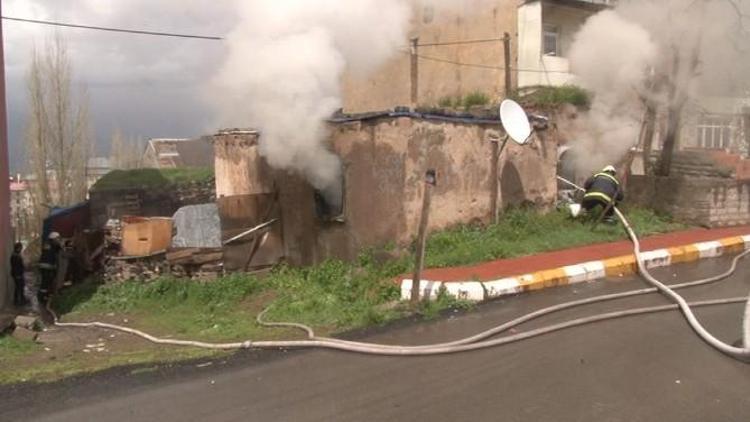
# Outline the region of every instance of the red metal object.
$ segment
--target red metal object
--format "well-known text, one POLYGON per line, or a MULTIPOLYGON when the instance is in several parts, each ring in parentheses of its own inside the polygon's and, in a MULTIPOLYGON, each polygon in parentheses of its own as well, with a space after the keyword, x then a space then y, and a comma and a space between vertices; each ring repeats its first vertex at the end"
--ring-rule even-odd
MULTIPOLYGON (((10 291, 10 278, 5 269, 8 268, 10 244, 11 240, 10 231, 10 206, 9 169, 7 131, 6 97, 5 86, 5 70, 3 41, 2 20, 0 20, 0 179, 3 181, 0 184, 0 269, 4 269, 0 272, 0 306, 1 309, 6 302, 10 291)), ((0 1, 0 15, 2 15, 2 1, 0 1)))

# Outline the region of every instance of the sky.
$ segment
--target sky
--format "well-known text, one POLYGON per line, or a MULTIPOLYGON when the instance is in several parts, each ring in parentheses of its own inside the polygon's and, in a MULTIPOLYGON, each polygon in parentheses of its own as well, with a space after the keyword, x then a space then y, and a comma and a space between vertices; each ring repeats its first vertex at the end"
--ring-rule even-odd
MULTIPOLYGON (((118 128, 127 136, 147 138, 170 137, 191 137, 215 132, 217 119, 208 100, 208 82, 215 74, 226 52, 225 42, 114 33, 82 29, 62 28, 3 20, 5 51, 11 170, 19 171, 23 169, 22 139, 28 111, 25 77, 34 47, 41 49, 57 32, 67 41, 73 72, 74 90, 86 89, 90 99, 90 118, 96 141, 97 155, 107 155, 112 132, 118 128)), ((4 0, 3 16, 89 25, 213 36, 226 36, 237 23, 232 1, 191 0, 4 0)))

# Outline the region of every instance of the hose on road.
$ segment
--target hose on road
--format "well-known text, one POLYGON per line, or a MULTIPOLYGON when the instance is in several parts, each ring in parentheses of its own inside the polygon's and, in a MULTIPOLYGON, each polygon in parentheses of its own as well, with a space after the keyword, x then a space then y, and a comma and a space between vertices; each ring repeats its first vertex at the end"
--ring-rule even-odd
MULTIPOLYGON (((617 207, 613 207, 614 211, 626 230, 634 246, 634 252, 639 272, 641 276, 654 286, 662 293, 677 304, 693 330, 707 343, 718 350, 732 357, 745 361, 750 361, 750 297, 748 300, 743 321, 743 347, 735 347, 723 342, 715 337, 709 332, 703 326, 692 311, 689 303, 672 289, 659 281, 650 274, 641 255, 640 242, 632 227, 629 222, 617 207)), ((582 191, 586 191, 583 188, 559 176, 558 179, 582 191)))
MULTIPOLYGON (((258 315, 257 321, 261 326, 294 328, 305 331, 307 340, 279 341, 248 341, 227 343, 217 343, 159 338, 135 329, 101 322, 60 322, 56 314, 47 306, 57 327, 99 328, 118 331, 138 336, 157 344, 197 347, 201 348, 227 350, 241 349, 322 348, 376 355, 409 356, 420 356, 455 353, 494 347, 582 325, 636 315, 677 310, 681 310, 693 328, 707 343, 730 356, 744 360, 750 357, 748 346, 750 339, 750 297, 737 297, 688 303, 673 290, 712 283, 728 277, 735 272, 739 260, 750 254, 750 249, 735 257, 729 270, 716 276, 668 287, 651 276, 644 263, 640 250, 640 243, 631 226, 619 210, 615 207, 615 211, 625 227, 634 244, 634 250, 639 271, 654 287, 600 296, 563 303, 538 310, 472 336, 450 342, 427 345, 407 346, 367 343, 316 336, 312 328, 302 324, 286 322, 267 322, 263 319, 269 308, 258 315), (580 318, 491 340, 486 340, 523 323, 559 311, 589 304, 652 293, 658 291, 663 293, 677 303, 666 305, 624 310, 580 318), (705 330, 691 311, 691 307, 699 307, 743 303, 747 302, 744 326, 744 348, 733 347, 717 339, 705 330)), ((580 187, 564 179, 558 178, 579 189, 580 187)))

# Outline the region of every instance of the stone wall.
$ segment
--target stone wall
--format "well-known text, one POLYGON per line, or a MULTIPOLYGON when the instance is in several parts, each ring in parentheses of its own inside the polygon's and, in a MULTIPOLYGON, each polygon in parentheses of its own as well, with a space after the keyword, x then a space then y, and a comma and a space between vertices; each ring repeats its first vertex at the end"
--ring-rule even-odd
POLYGON ((679 220, 708 227, 717 227, 750 224, 750 181, 740 181, 731 179, 717 178, 657 177, 651 176, 633 176, 629 179, 626 195, 627 202, 650 207, 662 212, 667 212, 679 220))
MULTIPOLYGON (((314 190, 298 176, 283 172, 277 174, 286 257, 291 263, 301 265, 311 264, 329 258, 354 259, 362 250, 387 244, 408 245, 416 235, 422 201, 425 170, 437 169, 438 183, 433 192, 429 229, 433 231, 464 223, 487 222, 490 218, 491 148, 490 138, 497 138, 499 124, 487 123, 456 122, 410 117, 381 117, 376 119, 355 120, 332 125, 331 147, 341 157, 344 177, 343 216, 335 221, 323 221, 315 213, 314 190)), ((531 202, 543 208, 552 206, 556 196, 557 140, 553 137, 535 137, 524 148, 510 141, 499 161, 499 208, 531 202)))
POLYGON ((161 217, 171 217, 179 208, 189 205, 196 205, 214 202, 216 200, 214 179, 209 179, 205 181, 181 183, 177 185, 148 189, 138 187, 126 189, 91 191, 90 196, 92 223, 93 227, 102 227, 109 218, 120 218, 124 216, 161 217))

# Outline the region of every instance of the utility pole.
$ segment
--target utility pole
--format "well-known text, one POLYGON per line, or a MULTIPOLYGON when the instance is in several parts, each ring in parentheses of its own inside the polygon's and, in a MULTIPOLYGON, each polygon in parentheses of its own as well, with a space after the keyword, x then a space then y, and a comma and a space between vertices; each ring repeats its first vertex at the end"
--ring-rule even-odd
MULTIPOLYGON (((5 71, 3 39, 2 20, 0 20, 0 179, 3 179, 0 183, 0 309, 5 307, 11 289, 10 285, 9 263, 10 238, 10 199, 8 147, 7 136, 6 95, 5 90, 5 71)), ((2 15, 2 1, 0 1, 0 15, 2 15)))
POLYGON ((509 98, 513 92, 512 85, 511 60, 511 37, 509 33, 505 32, 503 37, 504 57, 504 66, 505 88, 505 98, 509 98))
POLYGON ((418 47, 419 37, 413 37, 411 40, 411 67, 410 65, 411 73, 411 95, 410 99, 412 108, 416 107, 418 103, 419 79, 419 66, 418 47))
POLYGON ((498 175, 499 169, 499 139, 490 139, 491 149, 491 161, 490 178, 491 176, 490 185, 490 211, 491 223, 496 224, 498 221, 498 175))
POLYGON ((421 277, 424 264, 424 258, 430 207, 431 201, 432 189, 437 185, 437 177, 435 169, 428 169, 425 175, 423 201, 417 240, 417 246, 415 262, 415 268, 412 280, 411 299, 411 304, 415 305, 419 302, 420 294, 421 277))

